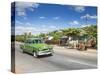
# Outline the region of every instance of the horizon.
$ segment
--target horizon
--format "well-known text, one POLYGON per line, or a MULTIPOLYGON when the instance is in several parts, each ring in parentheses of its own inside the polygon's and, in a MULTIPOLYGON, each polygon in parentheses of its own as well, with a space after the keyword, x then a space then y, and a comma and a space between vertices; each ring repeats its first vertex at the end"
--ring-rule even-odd
MULTIPOLYGON (((55 30, 50 32, 47 32, 47 33, 32 34, 32 32, 25 32, 23 34, 17 34, 17 35, 15 34, 16 36, 25 35, 25 33, 27 34, 30 34, 31 33, 31 35, 37 36, 41 34, 48 34, 55 31, 60 32, 59 31, 66 30, 66 29, 73 29, 73 28, 64 28, 64 29, 55 30)), ((86 26, 80 27, 80 30, 81 28, 90 27, 90 26, 97 26, 97 25, 86 25, 86 26)), ((79 28, 76 28, 76 29, 79 29, 79 28)), ((74 28, 75 28, 75 27, 74 28)))

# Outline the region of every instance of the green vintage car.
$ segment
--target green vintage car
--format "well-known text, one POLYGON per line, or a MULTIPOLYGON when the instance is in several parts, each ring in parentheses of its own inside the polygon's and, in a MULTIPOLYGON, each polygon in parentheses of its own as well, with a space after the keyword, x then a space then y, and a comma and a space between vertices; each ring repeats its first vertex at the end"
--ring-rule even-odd
POLYGON ((50 45, 45 44, 42 39, 38 38, 28 38, 23 45, 20 45, 20 47, 23 51, 23 53, 28 52, 26 53, 30 53, 35 57, 37 57, 43 55, 51 55, 52 57, 53 51, 53 47, 50 45))

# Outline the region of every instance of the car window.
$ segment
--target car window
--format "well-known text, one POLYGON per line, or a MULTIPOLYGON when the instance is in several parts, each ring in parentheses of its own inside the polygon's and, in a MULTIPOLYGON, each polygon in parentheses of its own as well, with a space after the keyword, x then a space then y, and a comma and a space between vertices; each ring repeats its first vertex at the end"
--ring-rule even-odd
POLYGON ((31 44, 32 43, 29 39, 28 43, 31 44))
POLYGON ((40 43, 43 43, 43 41, 41 40, 37 41, 40 43))
POLYGON ((43 41, 39 39, 34 39, 36 40, 26 40, 25 43, 30 44, 34 44, 41 43, 45 43, 43 41))
POLYGON ((38 40, 35 40, 35 43, 38 43, 38 40))
POLYGON ((24 43, 31 44, 32 43, 31 40, 28 40, 24 43))
POLYGON ((28 43, 28 40, 26 40, 25 43, 28 43))
POLYGON ((43 43, 42 40, 34 40, 33 43, 43 43))
POLYGON ((35 41, 34 39, 32 43, 33 43, 34 45, 35 41))

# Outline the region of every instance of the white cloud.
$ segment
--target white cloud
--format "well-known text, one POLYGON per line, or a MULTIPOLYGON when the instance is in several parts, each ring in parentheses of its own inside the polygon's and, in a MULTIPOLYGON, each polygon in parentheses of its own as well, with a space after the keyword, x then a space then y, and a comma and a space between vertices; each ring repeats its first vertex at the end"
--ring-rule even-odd
POLYGON ((21 12, 17 12, 18 16, 20 16, 24 15, 25 16, 26 15, 25 11, 19 11, 21 12))
POLYGON ((33 25, 32 24, 28 22, 24 25, 29 26, 33 25))
POLYGON ((42 19, 46 19, 45 18, 44 16, 42 16, 38 18, 42 19))
POLYGON ((17 20, 14 22, 18 25, 22 25, 23 23, 17 20))
POLYGON ((18 35, 30 32, 33 34, 34 34, 47 33, 49 31, 48 28, 39 28, 31 26, 16 26, 15 29, 15 34, 18 35))
POLYGON ((42 25, 39 27, 36 26, 36 27, 31 24, 30 26, 30 23, 27 22, 24 26, 15 26, 15 34, 17 35, 24 34, 26 31, 27 33, 30 32, 33 34, 47 33, 55 30, 60 29, 57 27, 52 25, 50 26, 46 25, 42 25))
POLYGON ((56 29, 58 27, 54 26, 50 26, 51 29, 56 29))
POLYGON ((16 12, 18 16, 25 16, 26 15, 26 11, 27 7, 30 11, 32 11, 36 8, 38 8, 39 4, 30 2, 16 2, 16 12))
POLYGON ((39 4, 38 3, 34 3, 32 7, 34 8, 38 8, 39 4))
MULTIPOLYGON (((38 17, 41 19, 45 19, 47 17, 43 16, 38 17)), ((57 20, 61 17, 53 17, 54 20, 57 20)))
POLYGON ((46 28, 46 25, 42 25, 43 28, 46 28))
POLYGON ((36 28, 29 26, 16 26, 15 29, 15 34, 24 34, 26 32, 32 32, 32 34, 35 30, 36 33, 37 29, 36 28))
POLYGON ((88 14, 81 16, 81 19, 86 19, 84 18, 93 19, 97 19, 97 16, 95 15, 91 15, 88 14))
POLYGON ((81 27, 88 27, 92 25, 90 25, 81 25, 81 27))
POLYGON ((34 11, 36 9, 30 8, 30 11, 34 11))
POLYGON ((79 22, 75 20, 69 23, 71 25, 79 25, 79 22))
POLYGON ((61 17, 53 17, 53 19, 57 20, 61 17))
POLYGON ((83 6, 73 6, 73 7, 75 11, 80 13, 85 11, 85 7, 83 6))

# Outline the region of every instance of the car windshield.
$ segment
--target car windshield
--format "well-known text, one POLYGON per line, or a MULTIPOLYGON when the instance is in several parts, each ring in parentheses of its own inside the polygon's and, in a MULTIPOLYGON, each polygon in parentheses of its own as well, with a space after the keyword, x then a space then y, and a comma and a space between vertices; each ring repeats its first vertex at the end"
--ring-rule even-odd
POLYGON ((33 40, 33 43, 43 43, 43 41, 41 40, 33 40))

